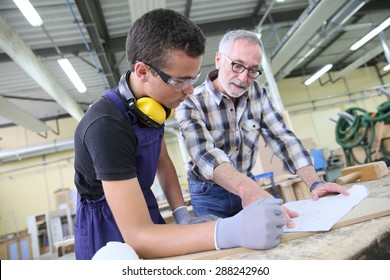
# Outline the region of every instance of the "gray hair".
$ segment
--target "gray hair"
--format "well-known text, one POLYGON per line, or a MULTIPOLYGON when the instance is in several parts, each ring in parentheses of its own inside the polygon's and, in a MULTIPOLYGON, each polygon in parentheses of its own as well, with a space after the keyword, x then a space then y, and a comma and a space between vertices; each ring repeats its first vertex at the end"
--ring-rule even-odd
POLYGON ((258 44, 262 50, 263 48, 262 43, 256 33, 246 30, 245 30, 239 29, 241 30, 236 30, 230 31, 225 34, 221 40, 219 44, 219 51, 224 53, 228 53, 228 52, 232 47, 233 43, 237 40, 241 39, 246 40, 254 44, 258 44))

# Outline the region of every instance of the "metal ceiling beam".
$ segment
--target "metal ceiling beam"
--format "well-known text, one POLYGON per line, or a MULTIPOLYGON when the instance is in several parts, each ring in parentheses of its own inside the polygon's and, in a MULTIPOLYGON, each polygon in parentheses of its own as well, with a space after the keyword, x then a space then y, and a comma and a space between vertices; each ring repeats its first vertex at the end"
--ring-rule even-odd
POLYGON ((252 17, 253 17, 257 16, 259 12, 265 3, 265 0, 258 0, 254 9, 252 13, 252 17))
POLYGON ((310 61, 317 57, 326 47, 326 42, 330 42, 332 39, 337 37, 344 32, 343 30, 343 26, 349 18, 359 10, 369 0, 351 0, 343 6, 335 15, 328 19, 327 19, 325 24, 322 24, 318 31, 311 37, 307 37, 308 39, 294 56, 284 65, 282 70, 276 76, 278 80, 283 78, 287 76, 297 67, 301 65, 307 65, 309 60, 310 61))
POLYGON ((350 72, 356 69, 367 62, 379 55, 383 52, 383 49, 381 45, 380 45, 366 52, 365 53, 365 54, 343 69, 335 74, 336 75, 332 75, 332 78, 335 79, 335 80, 345 76, 350 72))
MULTIPOLYGON (((85 44, 74 44, 76 45, 62 46, 58 46, 58 48, 62 54, 69 54, 80 53, 80 49, 81 50, 85 49, 85 44)), ((53 56, 58 57, 58 53, 56 49, 54 47, 50 47, 48 48, 44 48, 32 50, 36 56, 41 57, 49 57, 53 56)), ((5 53, 0 53, 0 63, 3 62, 8 62, 13 60, 5 53)))
MULTIPOLYGON (((238 29, 236 28, 253 29, 256 25, 256 21, 249 17, 244 17, 246 18, 241 18, 217 22, 204 24, 197 24, 202 30, 205 36, 209 36, 220 35, 224 34, 227 30, 238 29)), ((106 46, 110 51, 115 52, 123 52, 125 47, 126 37, 122 36, 123 37, 118 37, 110 39, 110 41, 106 42, 106 46)))
POLYGON ((190 18, 190 16, 192 5, 192 0, 187 0, 186 3, 185 7, 184 14, 187 18, 190 18))
MULTIPOLYGON (((228 30, 242 28, 250 30, 255 28, 260 19, 260 15, 240 18, 210 23, 198 24, 198 25, 203 31, 206 36, 222 35, 228 30)), ((126 36, 111 38, 108 40, 101 42, 108 53, 124 51, 125 48, 126 36)), ((288 23, 294 21, 302 12, 302 8, 281 13, 272 13, 272 17, 275 23, 276 24, 288 21, 288 23)), ((75 44, 77 45, 60 46, 58 47, 63 54, 72 54, 77 53, 86 48, 84 44, 75 44)), ((32 50, 38 56, 44 57, 57 56, 58 52, 53 48, 44 48, 32 50)), ((5 62, 11 60, 7 54, 0 53, 0 62, 5 62)))
MULTIPOLYGON (((199 24, 198 25, 202 30, 205 36, 210 36, 221 35, 225 34, 227 30, 232 30, 241 28, 251 30, 255 28, 260 20, 261 16, 256 16, 252 17, 246 17, 231 19, 215 22, 199 24)), ((272 17, 275 23, 283 22, 288 21, 292 21, 298 17, 302 13, 302 9, 298 9, 280 13, 272 13, 272 17)), ((123 51, 126 38, 125 36, 121 37, 113 38, 111 40, 105 43, 110 51, 123 51)))
POLYGON ((0 164, 15 161, 19 161, 22 159, 24 159, 43 155, 47 155, 52 153, 56 153, 69 150, 74 149, 74 139, 73 138, 69 139, 54 140, 53 143, 42 144, 40 145, 17 149, 8 150, 4 151, 0 151, 0 164))
POLYGON ((261 20, 260 21, 257 25, 257 30, 261 30, 261 26, 262 26, 265 20, 265 19, 269 17, 269 13, 270 14, 274 4, 275 4, 275 1, 272 1, 270 5, 266 6, 266 10, 262 16, 261 20))
POLYGON ((283 68, 299 50, 303 47, 306 42, 303 38, 310 38, 314 35, 324 22, 328 19, 344 5, 348 0, 340 0, 338 1, 320 1, 316 6, 310 13, 306 18, 302 24, 292 34, 272 59, 271 66, 273 72, 276 77, 279 72, 283 70, 283 68))
POLYGON ((161 8, 166 8, 166 0, 128 0, 129 7, 130 13, 131 24, 132 24, 140 17, 145 13, 154 9, 161 8))
POLYGON ((35 118, 9 101, 0 94, 0 114, 9 120, 16 124, 24 127, 36 133, 50 131, 50 128, 43 122, 35 118))
POLYGON ((65 89, 61 86, 51 72, 46 67, 42 61, 37 57, 26 43, 22 39, 19 34, 15 32, 0 15, 0 47, 17 64, 39 85, 61 106, 75 119, 79 121, 85 113, 81 108, 65 89))
POLYGON ((101 64, 102 68, 110 87, 116 86, 119 80, 120 75, 118 69, 113 69, 112 65, 116 65, 115 56, 107 50, 102 43, 110 40, 100 3, 99 1, 93 0, 75 0, 75 2, 79 11, 91 41, 93 47, 101 64))

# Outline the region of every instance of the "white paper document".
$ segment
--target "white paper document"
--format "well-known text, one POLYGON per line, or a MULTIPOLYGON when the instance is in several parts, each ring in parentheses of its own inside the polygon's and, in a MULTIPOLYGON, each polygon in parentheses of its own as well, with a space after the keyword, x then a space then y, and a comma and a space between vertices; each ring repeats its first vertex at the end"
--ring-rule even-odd
POLYGON ((284 227, 284 232, 318 231, 329 231, 332 227, 335 224, 355 206, 368 196, 369 191, 365 185, 353 185, 349 190, 349 195, 340 194, 335 196, 331 196, 323 197, 316 201, 309 199, 290 202, 283 204, 288 208, 299 213, 299 217, 293 219, 296 225, 296 228, 290 228, 284 227))

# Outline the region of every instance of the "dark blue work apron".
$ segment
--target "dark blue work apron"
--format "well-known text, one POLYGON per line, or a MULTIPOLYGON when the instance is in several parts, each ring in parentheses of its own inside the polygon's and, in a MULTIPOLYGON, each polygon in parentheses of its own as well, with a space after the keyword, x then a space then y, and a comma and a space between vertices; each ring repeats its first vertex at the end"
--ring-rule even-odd
MULTIPOLYGON (((78 202, 76 215, 75 234, 75 251, 76 259, 91 259, 96 252, 110 241, 125 242, 115 221, 104 195, 97 201, 88 200, 78 195, 78 202)), ((132 125, 138 140, 138 147, 136 155, 136 160, 137 178, 140 184, 152 221, 156 224, 166 224, 160 213, 156 199, 151 189, 156 174, 157 164, 161 149, 161 144, 164 132, 163 128, 159 130, 154 128, 144 127, 140 127, 135 120, 132 125)), ((114 91, 109 91, 102 95, 108 98, 120 109, 122 113, 127 114, 124 105, 114 91)))

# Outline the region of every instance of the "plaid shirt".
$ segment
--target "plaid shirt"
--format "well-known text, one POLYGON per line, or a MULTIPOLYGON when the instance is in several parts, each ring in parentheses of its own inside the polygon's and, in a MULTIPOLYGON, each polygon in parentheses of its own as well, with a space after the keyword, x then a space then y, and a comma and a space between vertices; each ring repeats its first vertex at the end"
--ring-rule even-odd
POLYGON ((195 89, 194 93, 181 103, 175 112, 175 117, 179 123, 180 131, 190 156, 188 175, 190 179, 212 182, 214 169, 223 162, 229 162, 240 172, 249 176, 258 156, 260 134, 264 137, 265 143, 271 147, 276 156, 282 159, 286 169, 293 173, 299 168, 312 164, 311 157, 302 145, 300 140, 286 126, 281 115, 274 110, 266 90, 256 80, 245 94, 236 99, 236 106, 230 98, 222 94, 215 89, 212 82, 218 75, 218 69, 209 73, 204 83, 195 89))

